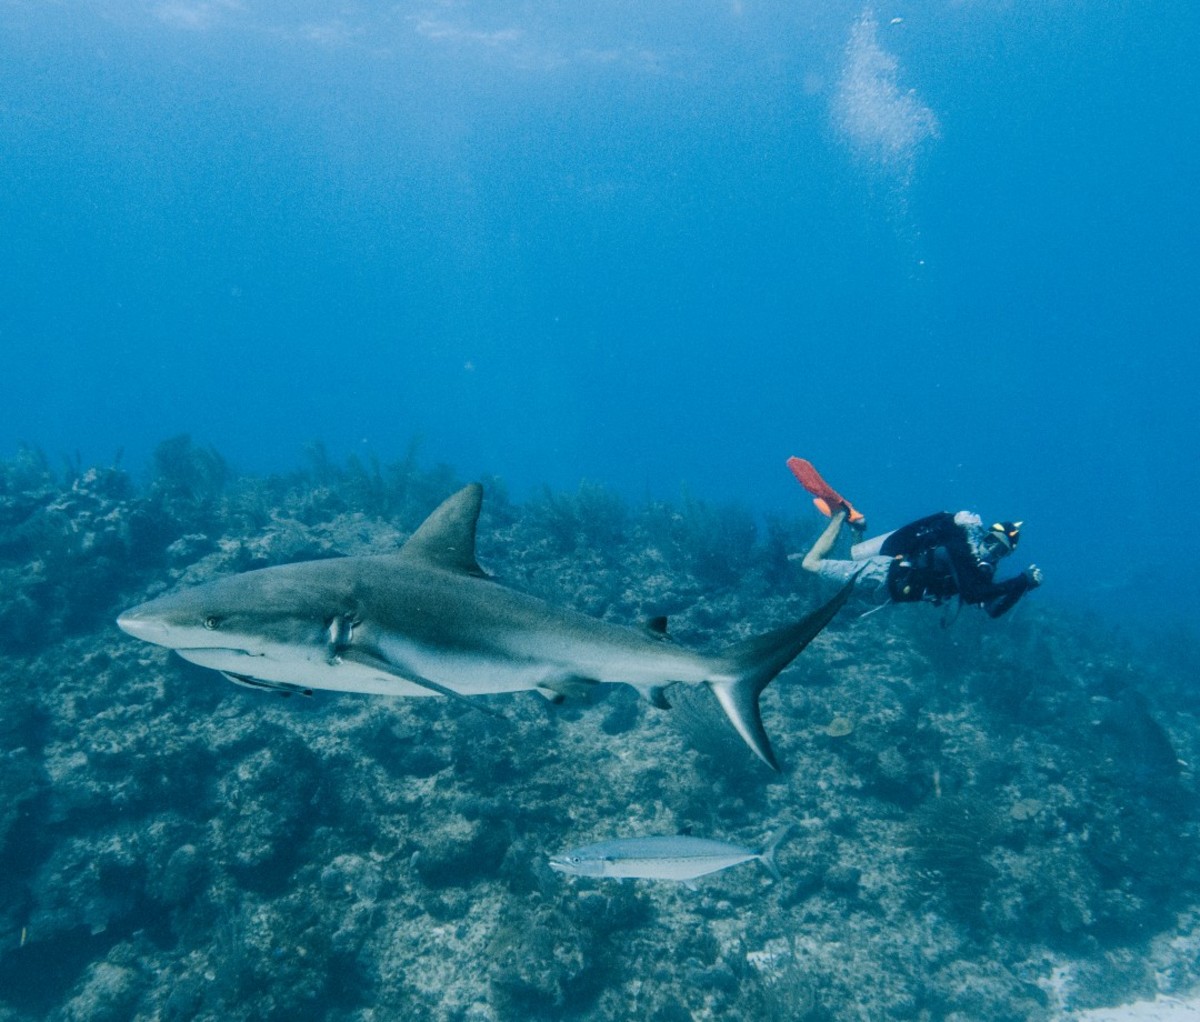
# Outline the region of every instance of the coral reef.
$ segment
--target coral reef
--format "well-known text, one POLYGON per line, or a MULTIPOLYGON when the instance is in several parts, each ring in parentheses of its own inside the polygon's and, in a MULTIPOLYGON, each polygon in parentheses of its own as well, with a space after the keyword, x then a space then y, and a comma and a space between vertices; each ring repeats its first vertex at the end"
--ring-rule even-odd
MULTIPOLYGON (((308 700, 247 691, 122 634, 110 623, 118 610, 172 587, 292 559, 393 551, 457 481, 449 468, 420 469, 415 448, 399 465, 336 463, 314 446, 306 469, 269 479, 238 478, 217 453, 180 436, 160 446, 150 478, 138 483, 118 466, 56 470, 30 449, 0 467, 0 825, 0 1018, 10 1022, 122 1019, 425 1019, 447 1022, 550 1018, 683 1020, 1052 1019, 1058 1011, 1185 989, 1197 982, 1200 699, 1193 685, 1200 647, 1186 631, 1135 648, 1104 624, 1028 601, 999 622, 966 611, 947 629, 928 607, 894 607, 862 619, 844 613, 763 696, 766 725, 785 771, 775 776, 756 763, 700 689, 671 690, 672 710, 656 710, 616 685, 552 707, 533 694, 488 698, 507 724, 445 700, 318 695, 308 700), (546 866, 548 852, 609 837, 690 832, 756 846, 783 820, 795 826, 779 853, 782 884, 752 866, 706 879, 695 892, 672 884, 562 878, 546 866)), ((786 560, 815 530, 693 500, 630 507, 595 483, 516 506, 491 482, 479 534, 480 560, 513 586, 625 624, 666 613, 677 640, 707 650, 805 614, 823 592, 786 560)))

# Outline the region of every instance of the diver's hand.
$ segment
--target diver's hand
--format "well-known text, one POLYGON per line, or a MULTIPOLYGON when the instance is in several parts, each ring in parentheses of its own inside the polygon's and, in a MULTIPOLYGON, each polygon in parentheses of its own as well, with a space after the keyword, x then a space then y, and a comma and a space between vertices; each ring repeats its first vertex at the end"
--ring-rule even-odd
POLYGON ((1031 564, 1025 572, 1026 577, 1029 580, 1030 588, 1037 588, 1043 583, 1043 571, 1035 565, 1031 564))

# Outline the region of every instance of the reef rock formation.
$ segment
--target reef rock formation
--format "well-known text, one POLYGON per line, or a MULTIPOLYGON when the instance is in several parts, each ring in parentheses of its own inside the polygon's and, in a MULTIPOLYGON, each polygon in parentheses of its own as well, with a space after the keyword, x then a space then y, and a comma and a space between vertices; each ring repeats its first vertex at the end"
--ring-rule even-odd
MULTIPOLYGON (((863 619, 844 614, 764 696, 764 710, 785 774, 759 767, 699 693, 683 694, 664 712, 616 686, 555 708, 532 694, 488 700, 508 725, 454 702, 322 695, 306 700, 248 691, 122 635, 111 622, 119 610, 172 586, 291 559, 391 551, 457 482, 447 469, 332 463, 316 448, 309 470, 267 480, 235 478, 218 455, 178 438, 162 448, 153 480, 139 487, 119 468, 55 471, 30 451, 0 469, 0 1019, 435 1020, 581 1019, 1051 1019, 1057 1012, 1194 984, 1200 879, 1197 857, 1195 638, 1177 633, 1136 654, 1101 625, 1028 600, 1001 622, 966 613, 948 630, 924 607, 894 607, 863 619), (566 879, 547 869, 548 853, 608 837, 687 832, 754 845, 785 819, 797 827, 779 854, 782 884, 751 868, 718 874, 692 892, 673 884, 566 879)), ((480 532, 480 559, 510 584, 619 622, 670 613, 672 634, 702 649, 795 618, 822 595, 785 557, 811 539, 806 527, 694 502, 629 507, 594 484, 515 507, 491 484, 480 532)))

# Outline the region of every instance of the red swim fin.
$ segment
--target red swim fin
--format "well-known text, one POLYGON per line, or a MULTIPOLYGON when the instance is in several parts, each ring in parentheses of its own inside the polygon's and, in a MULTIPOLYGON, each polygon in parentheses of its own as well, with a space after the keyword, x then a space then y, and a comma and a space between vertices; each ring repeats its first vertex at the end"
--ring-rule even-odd
POLYGON ((796 457, 790 457, 787 462, 787 466, 800 483, 814 498, 814 503, 823 514, 831 517, 835 509, 846 507, 848 521, 853 525, 865 521, 865 517, 825 481, 809 461, 796 457))

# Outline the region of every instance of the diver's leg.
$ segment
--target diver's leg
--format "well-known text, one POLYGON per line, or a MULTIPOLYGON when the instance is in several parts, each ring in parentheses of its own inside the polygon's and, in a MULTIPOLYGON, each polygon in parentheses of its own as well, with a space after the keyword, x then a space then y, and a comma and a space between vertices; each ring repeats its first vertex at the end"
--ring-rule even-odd
POLYGON ((801 567, 811 572, 818 572, 821 561, 828 555, 837 539, 847 514, 844 508, 834 513, 829 524, 803 559, 801 567))

